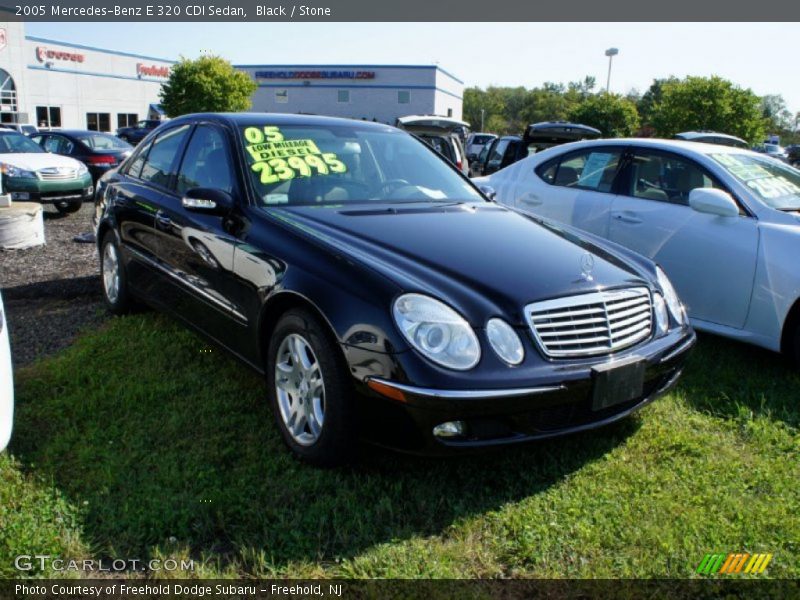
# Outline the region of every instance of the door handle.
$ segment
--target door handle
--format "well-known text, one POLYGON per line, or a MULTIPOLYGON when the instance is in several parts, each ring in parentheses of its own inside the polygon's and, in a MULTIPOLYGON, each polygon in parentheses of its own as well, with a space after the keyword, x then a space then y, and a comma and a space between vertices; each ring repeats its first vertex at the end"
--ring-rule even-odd
POLYGON ((164 228, 167 228, 171 226, 172 222, 169 216, 162 212, 163 211, 158 211, 155 215, 156 224, 164 228))
POLYGON ((528 193, 521 196, 519 200, 522 203, 527 205, 536 206, 540 205, 544 202, 537 196, 533 194, 528 193))
POLYGON ((635 214, 631 213, 617 212, 612 215, 615 220, 621 221, 626 223, 637 224, 643 223, 641 219, 635 216, 635 214))

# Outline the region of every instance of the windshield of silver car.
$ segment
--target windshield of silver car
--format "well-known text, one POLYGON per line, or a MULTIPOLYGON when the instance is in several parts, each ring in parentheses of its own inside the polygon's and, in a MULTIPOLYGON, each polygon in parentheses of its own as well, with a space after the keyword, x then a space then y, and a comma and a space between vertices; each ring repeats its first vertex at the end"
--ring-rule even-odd
POLYGON ((800 210, 800 171, 774 159, 747 154, 723 153, 710 155, 713 159, 724 167, 732 176, 746 185, 751 191, 754 198, 773 209, 789 211, 800 210))
POLYGON ((371 202, 391 202, 484 201, 483 197, 442 158, 412 136, 389 127, 361 126, 275 125, 265 123, 242 128, 242 137, 250 175, 257 194, 265 206, 336 204, 371 202))

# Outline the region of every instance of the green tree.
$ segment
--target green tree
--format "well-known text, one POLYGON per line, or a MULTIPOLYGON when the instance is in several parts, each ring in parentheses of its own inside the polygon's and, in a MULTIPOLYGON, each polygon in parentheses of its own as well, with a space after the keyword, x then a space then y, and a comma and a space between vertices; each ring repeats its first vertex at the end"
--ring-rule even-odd
POLYGON ((476 87, 465 88, 463 99, 463 116, 465 121, 469 122, 473 131, 478 131, 481 126, 481 109, 483 113, 484 128, 489 131, 496 131, 489 128, 488 124, 491 119, 494 124, 502 123, 505 128, 505 105, 502 96, 499 92, 499 88, 490 88, 486 91, 476 87))
POLYGON ((663 93, 663 88, 665 84, 679 82, 679 79, 673 76, 666 78, 654 79, 652 84, 637 102, 637 107, 640 117, 642 125, 646 127, 652 125, 653 110, 655 105, 662 101, 663 93))
POLYGON ((600 130, 604 137, 625 137, 634 135, 639 127, 639 117, 636 106, 633 102, 620 95, 605 93, 601 93, 588 97, 569 112, 570 120, 594 127, 600 130))
POLYGON ((794 118, 791 112, 787 108, 784 98, 778 94, 769 94, 761 97, 761 103, 763 115, 767 121, 769 132, 784 135, 792 131, 794 124, 794 118))
POLYGON ((762 141, 765 132, 766 124, 760 98, 749 89, 743 89, 729 81, 716 76, 708 77, 690 77, 681 80, 665 82, 662 86, 660 101, 654 102, 652 114, 652 124, 660 137, 670 137, 676 133, 691 130, 711 130, 735 135, 751 142, 762 141))
POLYGON ((251 108, 251 97, 258 85, 245 73, 234 69, 229 62, 219 56, 202 56, 194 60, 183 58, 171 68, 169 79, 162 86, 160 93, 161 103, 168 116, 175 117, 185 114, 199 112, 240 112, 251 108))

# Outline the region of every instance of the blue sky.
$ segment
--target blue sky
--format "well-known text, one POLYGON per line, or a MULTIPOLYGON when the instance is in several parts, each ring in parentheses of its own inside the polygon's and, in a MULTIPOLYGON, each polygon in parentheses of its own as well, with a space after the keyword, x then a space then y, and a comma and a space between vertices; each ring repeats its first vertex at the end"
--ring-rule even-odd
POLYGON ((717 74, 761 94, 782 94, 792 112, 800 111, 800 80, 795 69, 800 23, 370 23, 27 23, 27 34, 168 58, 193 57, 207 50, 237 63, 301 64, 305 63, 438 64, 471 85, 507 85, 533 87, 546 81, 565 82, 595 75, 599 86, 605 86, 608 62, 603 50, 614 45, 621 53, 614 60, 611 81, 611 91, 645 90, 655 77, 717 74))

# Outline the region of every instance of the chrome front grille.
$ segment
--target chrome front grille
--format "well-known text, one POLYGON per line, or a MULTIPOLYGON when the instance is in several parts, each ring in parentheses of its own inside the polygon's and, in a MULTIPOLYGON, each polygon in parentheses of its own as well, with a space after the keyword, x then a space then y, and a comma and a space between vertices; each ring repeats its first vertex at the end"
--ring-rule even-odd
POLYGON ((648 288, 630 288, 577 295, 529 304, 525 308, 526 317, 533 333, 542 350, 548 357, 563 358, 608 354, 629 347, 650 336, 652 329, 652 315, 651 296, 648 288))
POLYGON ((77 169, 65 167, 61 167, 57 168, 50 168, 40 169, 37 173, 40 179, 46 181, 75 179, 77 176, 77 169))

